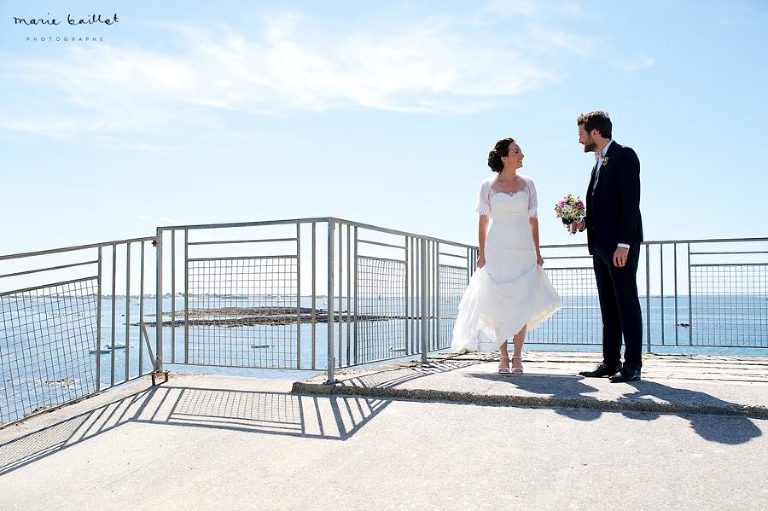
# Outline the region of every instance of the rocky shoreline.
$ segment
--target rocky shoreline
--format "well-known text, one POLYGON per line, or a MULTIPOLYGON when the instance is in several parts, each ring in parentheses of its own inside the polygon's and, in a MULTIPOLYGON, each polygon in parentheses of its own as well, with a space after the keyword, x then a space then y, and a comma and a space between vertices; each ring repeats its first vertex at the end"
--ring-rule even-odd
MULTIPOLYGON (((226 307, 222 308, 193 309, 188 311, 186 320, 184 311, 175 311, 173 315, 169 312, 163 313, 163 317, 172 319, 163 319, 162 326, 167 327, 173 326, 177 327, 186 325, 193 326, 207 326, 240 327, 264 325, 284 325, 295 324, 297 320, 301 323, 328 323, 329 318, 328 311, 324 309, 301 307, 226 307)), ((347 311, 333 312, 333 321, 337 322, 403 320, 416 318, 400 315, 387 316, 366 314, 354 314, 347 311)), ((157 321, 144 321, 146 327, 156 327, 157 321)), ((133 327, 139 324, 133 323, 133 327)))

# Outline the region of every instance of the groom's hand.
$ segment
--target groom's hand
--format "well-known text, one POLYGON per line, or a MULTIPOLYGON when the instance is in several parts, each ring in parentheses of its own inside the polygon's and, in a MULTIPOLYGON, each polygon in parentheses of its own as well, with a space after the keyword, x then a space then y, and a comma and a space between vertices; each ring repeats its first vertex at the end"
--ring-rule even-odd
POLYGON ((615 251, 613 257, 613 262, 614 266, 619 267, 619 268, 624 267, 627 261, 629 249, 624 247, 618 247, 615 251))
POLYGON ((584 222, 583 220, 578 220, 566 225, 568 230, 571 234, 575 234, 578 230, 579 231, 583 230, 584 222))

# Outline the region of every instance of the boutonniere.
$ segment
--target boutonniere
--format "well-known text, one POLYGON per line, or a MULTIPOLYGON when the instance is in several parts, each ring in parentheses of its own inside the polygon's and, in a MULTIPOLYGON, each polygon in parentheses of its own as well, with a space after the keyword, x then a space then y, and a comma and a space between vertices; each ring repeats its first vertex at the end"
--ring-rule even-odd
POLYGON ((607 156, 603 156, 601 162, 601 166, 603 166, 607 165, 609 161, 609 157, 607 156))

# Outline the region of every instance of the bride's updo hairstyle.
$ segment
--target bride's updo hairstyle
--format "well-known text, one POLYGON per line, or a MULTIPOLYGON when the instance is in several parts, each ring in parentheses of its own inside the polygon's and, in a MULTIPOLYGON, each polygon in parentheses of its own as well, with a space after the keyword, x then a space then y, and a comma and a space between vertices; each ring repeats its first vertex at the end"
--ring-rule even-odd
POLYGON ((515 142, 513 138, 505 138, 498 141, 489 153, 488 160, 488 166, 495 172, 500 173, 503 169, 503 163, 501 159, 503 157, 508 156, 510 145, 515 142))

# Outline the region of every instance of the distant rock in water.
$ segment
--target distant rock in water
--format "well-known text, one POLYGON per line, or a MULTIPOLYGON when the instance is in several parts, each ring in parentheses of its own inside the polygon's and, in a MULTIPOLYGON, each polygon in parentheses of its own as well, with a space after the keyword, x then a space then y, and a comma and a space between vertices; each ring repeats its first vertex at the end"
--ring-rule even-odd
MULTIPOLYGON (((297 320, 301 323, 328 323, 328 311, 324 309, 317 309, 307 308, 266 306, 264 307, 233 307, 198 309, 190 309, 186 314, 184 310, 176 310, 173 315, 169 312, 163 312, 163 317, 172 319, 163 321, 162 326, 185 326, 187 314, 189 326, 209 326, 238 327, 262 325, 284 325, 295 324, 297 320)), ((388 316, 364 314, 353 314, 347 311, 333 312, 333 321, 376 321, 413 319, 404 315, 394 315, 388 316)), ((156 322, 144 322, 147 327, 156 327, 156 322)), ((138 322, 131 325, 137 326, 138 322)))

